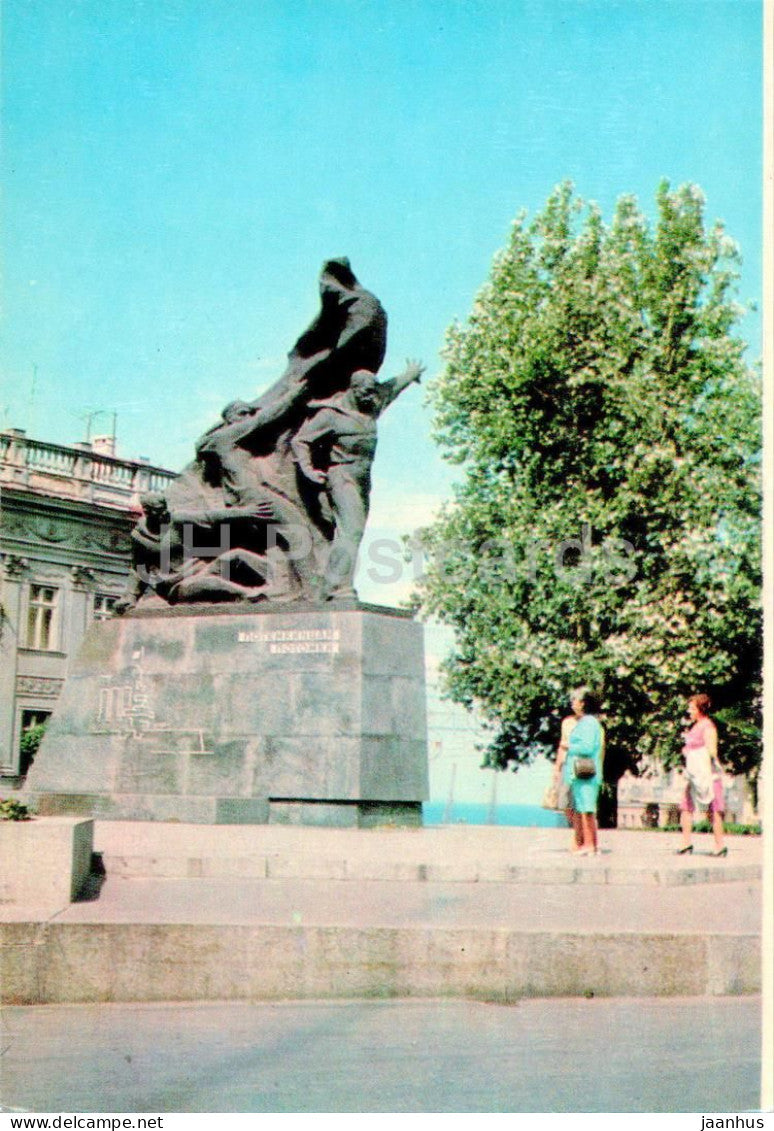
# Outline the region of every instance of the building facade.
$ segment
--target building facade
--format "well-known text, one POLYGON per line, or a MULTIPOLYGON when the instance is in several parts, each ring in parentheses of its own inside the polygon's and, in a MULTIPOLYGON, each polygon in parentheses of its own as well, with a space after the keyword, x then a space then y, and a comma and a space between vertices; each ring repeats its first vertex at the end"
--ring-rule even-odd
POLYGON ((162 490, 175 474, 144 462, 116 458, 112 438, 98 438, 89 443, 64 446, 29 439, 22 430, 13 429, 0 433, 0 785, 19 785, 27 768, 22 750, 22 735, 50 716, 63 685, 69 658, 74 654, 91 622, 108 616, 124 589, 131 559, 130 534, 139 512, 139 496, 145 492, 162 490))

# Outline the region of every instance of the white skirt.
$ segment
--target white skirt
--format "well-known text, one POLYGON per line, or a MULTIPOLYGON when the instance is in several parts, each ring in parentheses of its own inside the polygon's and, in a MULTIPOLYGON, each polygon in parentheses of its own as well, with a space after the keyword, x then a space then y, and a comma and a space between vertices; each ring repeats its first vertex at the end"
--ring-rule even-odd
POLYGON ((713 798, 713 780, 711 763, 708 751, 704 748, 690 749, 686 755, 686 763, 685 772, 695 802, 704 806, 709 805, 713 798))

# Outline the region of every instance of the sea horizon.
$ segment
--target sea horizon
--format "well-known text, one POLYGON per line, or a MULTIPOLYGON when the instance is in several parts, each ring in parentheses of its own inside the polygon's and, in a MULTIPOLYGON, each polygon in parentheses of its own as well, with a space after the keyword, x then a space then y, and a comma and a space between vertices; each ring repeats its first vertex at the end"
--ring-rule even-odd
POLYGON ((522 827, 566 827, 567 823, 563 813, 542 808, 539 804, 495 804, 472 802, 463 802, 429 801, 422 804, 423 825, 430 826, 455 824, 517 826, 522 827))

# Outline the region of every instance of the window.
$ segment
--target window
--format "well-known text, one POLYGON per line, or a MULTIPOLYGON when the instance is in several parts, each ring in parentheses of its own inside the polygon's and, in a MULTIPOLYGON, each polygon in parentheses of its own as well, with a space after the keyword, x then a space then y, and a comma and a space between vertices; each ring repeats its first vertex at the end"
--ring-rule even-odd
POLYGON ((51 713, 50 711, 33 709, 22 711, 21 722, 21 732, 19 746, 19 775, 25 776, 34 758, 43 736, 44 730, 51 713))
POLYGON ((39 650, 52 650, 56 647, 55 634, 55 616, 57 607, 59 591, 53 587, 38 585, 31 585, 28 610, 26 647, 39 650))
POLYGON ((105 594, 95 594, 94 599, 93 618, 96 620, 105 620, 112 616, 115 605, 117 600, 116 596, 105 594))

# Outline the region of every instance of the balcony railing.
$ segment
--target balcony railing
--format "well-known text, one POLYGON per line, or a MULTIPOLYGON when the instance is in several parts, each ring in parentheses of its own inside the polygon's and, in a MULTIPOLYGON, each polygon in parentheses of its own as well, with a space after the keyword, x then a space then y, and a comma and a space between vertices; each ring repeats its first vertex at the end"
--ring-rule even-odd
POLYGON ((0 484, 9 487, 20 487, 39 492, 125 509, 138 506, 139 495, 149 491, 160 491, 175 477, 175 473, 140 461, 129 461, 93 451, 89 445, 64 446, 30 439, 19 430, 0 433, 0 484))

